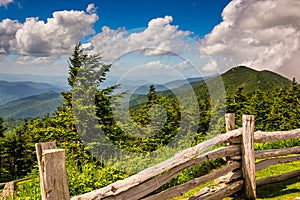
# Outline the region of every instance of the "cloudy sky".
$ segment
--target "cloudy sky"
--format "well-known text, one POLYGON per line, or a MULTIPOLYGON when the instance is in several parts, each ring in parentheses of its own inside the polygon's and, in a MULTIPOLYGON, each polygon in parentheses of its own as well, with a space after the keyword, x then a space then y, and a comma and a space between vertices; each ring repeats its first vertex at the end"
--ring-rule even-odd
POLYGON ((101 0, 95 1, 89 0, 0 0, 0 73, 21 74, 54 75, 67 76, 68 65, 67 59, 71 54, 74 46, 79 40, 88 53, 101 54, 104 62, 108 62, 113 64, 111 73, 124 79, 147 79, 155 77, 154 82, 161 82, 181 78, 194 77, 223 72, 237 65, 245 65, 258 70, 272 70, 290 78, 295 77, 300 83, 300 72, 299 68, 300 58, 300 0, 294 0, 150 0, 129 0, 125 1, 117 0, 101 0))

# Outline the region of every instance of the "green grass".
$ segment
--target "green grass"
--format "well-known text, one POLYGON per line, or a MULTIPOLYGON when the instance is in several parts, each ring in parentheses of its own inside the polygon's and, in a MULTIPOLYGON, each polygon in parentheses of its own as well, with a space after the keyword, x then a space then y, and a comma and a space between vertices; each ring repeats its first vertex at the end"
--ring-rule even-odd
POLYGON ((194 195, 199 192, 199 191, 205 187, 209 186, 214 184, 214 181, 209 181, 211 182, 208 182, 197 187, 189 191, 183 195, 178 197, 171 198, 171 200, 180 200, 185 199, 194 195))
POLYGON ((300 177, 295 177, 297 178, 290 179, 286 181, 281 182, 267 185, 257 188, 257 199, 261 199, 261 200, 265 199, 280 200, 294 200, 296 197, 300 197, 300 177))
MULTIPOLYGON (((286 200, 291 199, 295 199, 295 197, 300 197, 300 176, 295 178, 284 181, 276 183, 265 185, 257 188, 257 195, 258 199, 272 199, 277 200, 282 199, 286 200)), ((257 180, 266 177, 270 176, 274 176, 285 173, 300 169, 300 161, 296 161, 296 162, 287 163, 274 165, 269 167, 265 169, 263 169, 257 172, 256 175, 257 180)))
MULTIPOLYGON (((261 186, 257 188, 257 200, 295 200, 296 197, 300 197, 300 177, 297 177, 281 182, 261 186)), ((256 172, 256 179, 258 180, 265 177, 274 176, 285 173, 300 169, 300 161, 296 161, 296 162, 280 164, 274 165, 256 172)), ((174 200, 181 200, 190 197, 198 192, 203 188, 210 185, 214 185, 214 181, 201 185, 193 189, 181 196, 171 199, 174 200)), ((240 192, 231 197, 224 198, 224 200, 240 200, 244 199, 242 192, 240 192)))
POLYGON ((37 177, 33 177, 32 179, 20 182, 16 184, 17 189, 12 198, 6 199, 9 200, 34 200, 41 199, 41 195, 39 182, 39 178, 37 177))
MULTIPOLYGON (((257 187, 257 200, 295 200, 296 197, 300 197, 300 177, 296 177, 285 181, 269 184, 263 186, 257 187)), ((295 161, 297 162, 286 163, 274 165, 256 172, 256 179, 258 180, 265 177, 274 176, 300 169, 300 161, 295 161)), ((224 200, 240 200, 244 199, 243 195, 240 191, 239 193, 230 198, 225 198, 224 200)))

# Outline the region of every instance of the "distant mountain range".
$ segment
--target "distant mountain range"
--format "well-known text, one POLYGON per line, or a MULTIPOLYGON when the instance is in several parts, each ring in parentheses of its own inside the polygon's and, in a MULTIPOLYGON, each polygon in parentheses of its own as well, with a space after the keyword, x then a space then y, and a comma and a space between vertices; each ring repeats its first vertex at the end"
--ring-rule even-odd
POLYGON ((0 116, 7 118, 19 119, 28 118, 34 118, 39 116, 42 117, 48 114, 50 114, 54 112, 63 102, 63 98, 59 93, 52 91, 48 91, 50 92, 43 93, 41 94, 28 97, 14 101, 8 103, 4 105, 0 105, 0 116))
POLYGON ((15 100, 21 99, 27 97, 44 93, 51 91, 58 92, 58 93, 65 90, 64 88, 60 88, 56 86, 46 83, 39 83, 30 81, 22 82, 16 82, 0 81, 0 105, 2 105, 15 100))
POLYGON ((47 83, 55 86, 61 88, 66 88, 67 86, 67 77, 65 76, 49 76, 41 75, 23 74, 16 74, 0 73, 0 80, 11 82, 26 82, 30 81, 32 82, 47 83))
POLYGON ((132 93, 137 94, 147 94, 149 90, 150 85, 154 85, 156 90, 156 91, 160 92, 177 88, 183 85, 187 84, 191 84, 191 83, 200 81, 204 79, 203 77, 198 77, 200 78, 189 78, 185 80, 177 80, 165 83, 166 84, 159 84, 153 83, 155 84, 150 83, 146 83, 137 85, 130 85, 127 83, 124 84, 126 85, 122 85, 122 90, 126 89, 132 91, 132 93))
MULTIPOLYGON (((188 99, 191 94, 196 94, 197 97, 201 99, 203 97, 209 95, 208 92, 212 92, 215 94, 224 94, 222 91, 224 88, 227 95, 233 94, 239 86, 243 86, 244 90, 246 91, 259 89, 263 91, 271 89, 277 86, 289 86, 292 81, 276 73, 267 70, 259 71, 243 66, 238 66, 227 71, 220 76, 207 77, 194 81, 189 81, 189 82, 171 90, 160 91, 161 95, 166 96, 171 96, 173 92, 173 94, 180 94, 188 99), (224 87, 220 87, 219 82, 223 82, 224 87), (208 87, 213 91, 208 91, 208 87)), ((130 97, 130 106, 138 105, 146 100, 146 95, 136 92, 130 97)))
MULTIPOLYGON (((44 116, 49 113, 53 113, 63 102, 63 98, 60 94, 60 92, 66 89, 60 88, 50 84, 44 83, 28 82, 14 82, 0 81, 0 108, 0 116, 6 118, 13 118, 17 119, 26 118, 33 118, 39 116, 44 116)), ((244 86, 244 90, 253 90, 257 89, 264 90, 268 90, 276 86, 284 86, 292 84, 290 80, 278 74, 268 71, 257 71, 243 66, 239 66, 231 69, 223 74, 219 77, 205 77, 193 78, 185 80, 177 80, 163 84, 154 84, 158 92, 165 94, 174 91, 187 94, 186 96, 192 92, 196 93, 198 95, 207 94, 206 84, 210 84, 214 85, 217 80, 223 80, 224 85, 227 94, 232 94, 240 86, 244 86), (192 87, 187 87, 188 84, 192 87), (186 90, 189 89, 194 91, 186 90)), ((142 80, 140 81, 127 81, 121 86, 123 91, 128 89, 134 92, 130 100, 130 105, 135 105, 145 100, 146 96, 144 95, 148 92, 150 84, 142 80)), ((220 88, 212 88, 217 91, 220 88)))

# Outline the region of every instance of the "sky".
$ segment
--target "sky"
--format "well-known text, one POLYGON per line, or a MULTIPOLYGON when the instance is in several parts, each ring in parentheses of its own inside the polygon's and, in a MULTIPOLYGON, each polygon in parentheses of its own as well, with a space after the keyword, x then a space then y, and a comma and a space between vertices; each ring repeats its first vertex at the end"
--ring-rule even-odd
POLYGON ((222 73, 231 68, 240 65, 245 65, 257 70, 270 70, 281 74, 289 78, 295 77, 300 83, 300 72, 299 68, 300 58, 300 0, 166 0, 94 0, 0 0, 0 73, 68 76, 68 58, 72 53, 75 44, 80 41, 87 52, 91 54, 101 54, 103 62, 112 63, 111 75, 125 80, 145 80, 155 82, 166 82, 175 79, 181 79, 222 73))

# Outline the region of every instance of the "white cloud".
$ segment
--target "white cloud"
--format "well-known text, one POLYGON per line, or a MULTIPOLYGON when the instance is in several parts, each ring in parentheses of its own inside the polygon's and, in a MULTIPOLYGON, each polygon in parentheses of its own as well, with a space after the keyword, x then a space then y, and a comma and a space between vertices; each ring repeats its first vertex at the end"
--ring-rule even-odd
POLYGON ((158 59, 157 61, 151 61, 145 64, 144 67, 141 68, 145 69, 156 70, 160 70, 169 69, 170 67, 170 65, 161 63, 158 59))
POLYGON ((90 14, 95 13, 96 13, 97 9, 94 4, 89 4, 87 8, 86 7, 86 12, 90 14))
POLYGON ((188 60, 185 60, 177 64, 177 67, 180 69, 186 69, 190 67, 191 65, 188 60))
POLYGON ((69 11, 62 11, 54 12, 52 18, 48 18, 46 22, 42 21, 37 18, 27 18, 23 25, 15 20, 5 19, 0 22, 0 53, 11 53, 27 55, 46 56, 68 54, 72 51, 74 44, 78 42, 85 36, 95 33, 93 27, 94 23, 98 20, 98 16, 95 14, 87 14, 82 11, 76 11, 73 10, 69 11))
POLYGON ((285 1, 279 0, 266 0, 262 1, 252 0, 233 0, 227 5, 222 14, 223 20, 219 25, 215 26, 212 32, 206 35, 201 42, 204 52, 211 56, 223 59, 223 63, 218 64, 223 70, 227 68, 242 64, 257 69, 263 69, 276 70, 283 66, 289 61, 296 51, 300 49, 300 0, 294 0, 285 1))
POLYGON ((146 64, 147 67, 152 68, 161 68, 161 64, 159 60, 157 61, 151 61, 146 64))
POLYGON ((15 36, 16 32, 22 27, 22 24, 21 24, 16 20, 5 19, 0 22, 0 54, 3 53, 7 53, 9 52, 11 47, 15 45, 16 45, 15 36))
POLYGON ((6 8, 7 8, 8 4, 12 3, 14 1, 12 0, 0 0, 0 7, 3 6, 6 8))
POLYGON ((19 56, 14 59, 17 64, 22 65, 29 65, 27 64, 34 65, 38 65, 40 64, 51 63, 49 62, 53 63, 57 58, 58 57, 43 57, 27 56, 19 56))
POLYGON ((216 60, 212 60, 212 61, 206 64, 202 69, 205 71, 215 71, 217 68, 218 64, 216 60))
POLYGON ((16 34, 17 48, 17 52, 24 54, 34 54, 51 55, 68 54, 75 43, 77 43, 83 37, 94 33, 93 24, 98 20, 98 16, 94 14, 89 15, 81 11, 75 11, 61 11, 53 13, 53 18, 48 18, 46 24, 44 21, 40 21, 36 18, 27 18, 22 28, 18 30, 16 34))
POLYGON ((144 30, 140 32, 128 32, 125 28, 121 28, 113 30, 106 26, 102 27, 102 32, 93 37, 90 41, 93 48, 93 53, 101 53, 101 54, 105 60, 112 60, 117 59, 121 56, 131 52, 143 53, 147 56, 163 55, 170 54, 181 54, 185 46, 187 45, 184 39, 185 36, 191 35, 191 32, 178 30, 178 26, 172 25, 170 24, 173 19, 171 16, 166 16, 163 18, 159 18, 153 19, 148 23, 148 27, 144 30))

